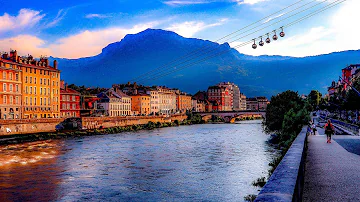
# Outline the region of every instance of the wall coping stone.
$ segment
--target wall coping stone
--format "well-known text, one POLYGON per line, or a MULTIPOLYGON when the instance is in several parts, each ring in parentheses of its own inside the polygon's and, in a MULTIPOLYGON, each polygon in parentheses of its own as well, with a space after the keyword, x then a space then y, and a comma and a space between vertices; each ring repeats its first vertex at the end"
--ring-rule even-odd
POLYGON ((273 173, 270 178, 262 189, 254 202, 267 201, 287 202, 294 201, 301 201, 302 195, 303 182, 304 172, 304 159, 306 155, 306 147, 307 135, 306 136, 307 127, 305 125, 300 133, 294 141, 284 157, 273 173))

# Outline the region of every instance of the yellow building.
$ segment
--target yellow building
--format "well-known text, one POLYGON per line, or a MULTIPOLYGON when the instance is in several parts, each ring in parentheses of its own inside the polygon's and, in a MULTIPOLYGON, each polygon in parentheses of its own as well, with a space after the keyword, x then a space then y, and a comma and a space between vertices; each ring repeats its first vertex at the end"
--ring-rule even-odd
POLYGON ((144 94, 138 94, 136 95, 132 95, 131 98, 131 107, 134 114, 147 115, 151 114, 150 113, 150 95, 144 94))
POLYGON ((191 96, 186 94, 187 93, 178 93, 176 96, 177 111, 184 112, 186 112, 188 110, 192 110, 192 98, 191 96))
POLYGON ((32 56, 26 57, 19 57, 17 61, 21 67, 22 71, 22 106, 23 118, 56 118, 60 117, 60 72, 57 68, 57 63, 55 60, 53 68, 49 64, 49 60, 46 58, 42 58, 38 61, 34 60, 32 56))

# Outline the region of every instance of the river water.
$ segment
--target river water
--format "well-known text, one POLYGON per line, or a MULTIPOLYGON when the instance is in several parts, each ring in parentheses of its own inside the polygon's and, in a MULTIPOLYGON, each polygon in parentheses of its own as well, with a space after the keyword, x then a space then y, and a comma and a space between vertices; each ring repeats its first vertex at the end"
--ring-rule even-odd
POLYGON ((237 124, 207 124, 166 128, 102 136, 96 136, 58 140, 41 141, 0 147, 0 201, 149 201, 243 201, 243 197, 249 194, 257 194, 259 190, 251 185, 252 181, 262 176, 267 176, 268 164, 276 151, 266 144, 268 136, 262 132, 261 121, 248 121, 237 124))

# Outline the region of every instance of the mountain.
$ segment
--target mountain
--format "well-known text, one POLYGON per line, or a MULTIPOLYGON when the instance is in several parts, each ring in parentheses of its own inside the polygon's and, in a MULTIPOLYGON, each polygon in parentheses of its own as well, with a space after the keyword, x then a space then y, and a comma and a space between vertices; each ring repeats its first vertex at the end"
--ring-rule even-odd
POLYGON ((249 97, 263 95, 268 97, 289 89, 297 91, 301 94, 307 94, 313 89, 317 89, 324 93, 333 80, 337 80, 342 68, 349 64, 360 63, 360 50, 339 52, 323 55, 300 58, 277 56, 251 56, 243 54, 232 48, 227 43, 219 44, 209 41, 191 38, 185 38, 173 32, 153 29, 148 29, 137 34, 126 35, 121 41, 110 44, 98 55, 91 57, 77 59, 49 58, 58 60, 62 78, 68 83, 73 83, 79 85, 109 87, 115 83, 125 83, 146 73, 148 76, 147 80, 138 80, 140 84, 149 85, 164 85, 190 93, 195 93, 199 90, 206 90, 208 86, 224 81, 230 81, 239 85, 241 91, 249 97), (155 69, 166 72, 165 66, 174 68, 174 64, 177 69, 183 69, 157 79, 152 73, 155 69), (200 58, 205 58, 210 55, 224 54, 196 63, 192 66, 185 66, 198 60, 198 54, 189 54, 199 51, 206 55, 200 58), (177 59, 176 64, 171 62, 177 59), (188 54, 187 58, 183 56, 188 54))

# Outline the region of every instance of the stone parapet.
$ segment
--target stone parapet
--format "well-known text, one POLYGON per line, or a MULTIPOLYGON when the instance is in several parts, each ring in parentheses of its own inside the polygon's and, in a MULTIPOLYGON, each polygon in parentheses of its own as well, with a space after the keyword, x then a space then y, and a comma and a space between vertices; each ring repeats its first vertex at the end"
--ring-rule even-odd
POLYGON ((273 202, 285 202, 300 201, 302 200, 302 196, 304 181, 305 164, 306 150, 307 139, 306 132, 307 127, 305 126, 297 137, 294 141, 284 157, 268 181, 262 189, 257 197, 255 201, 258 202, 262 201, 273 202))

